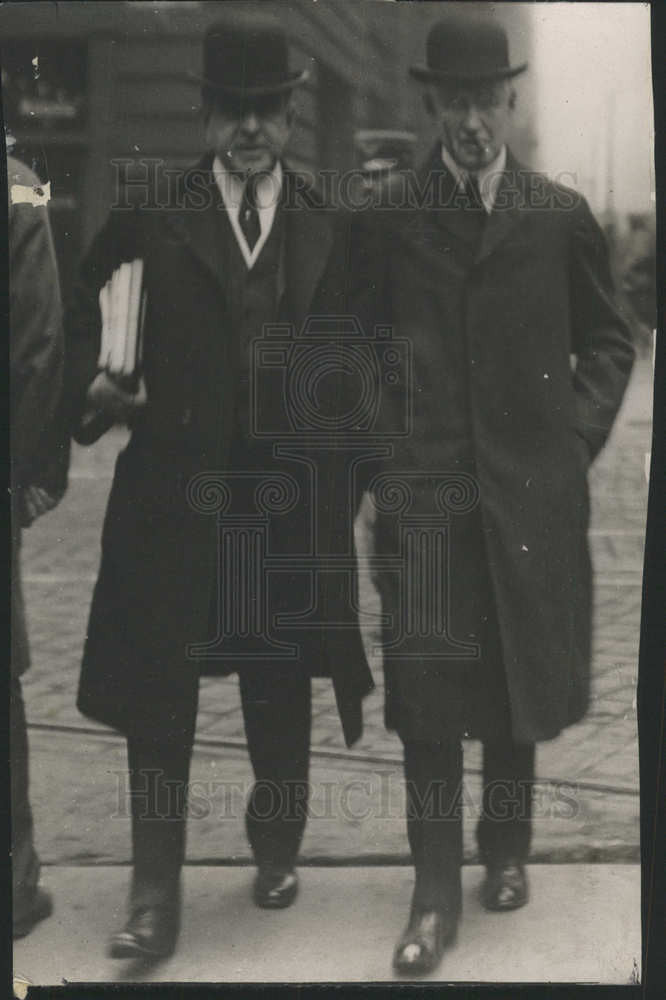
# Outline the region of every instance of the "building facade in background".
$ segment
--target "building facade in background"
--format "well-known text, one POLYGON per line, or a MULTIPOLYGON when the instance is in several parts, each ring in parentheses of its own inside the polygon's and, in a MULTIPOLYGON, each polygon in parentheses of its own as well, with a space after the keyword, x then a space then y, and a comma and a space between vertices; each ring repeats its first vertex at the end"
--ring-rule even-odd
MULTIPOLYGON (((4 6, 0 14, 2 26, 3 107, 6 124, 16 139, 15 154, 34 168, 43 181, 51 180, 51 214, 65 292, 69 287, 79 255, 101 225, 116 194, 117 177, 146 176, 142 160, 158 161, 175 168, 191 164, 202 151, 199 84, 191 75, 200 69, 202 37, 208 25, 219 17, 250 16, 264 5, 241 0, 229 3, 30 3, 4 6)), ((279 4, 280 17, 293 40, 293 63, 310 68, 309 82, 297 93, 297 122, 293 142, 298 167, 346 171, 360 165, 353 137, 358 129, 409 129, 423 134, 425 120, 419 88, 408 79, 407 67, 419 57, 431 22, 441 15, 441 4, 291 0, 279 4)), ((531 56, 531 32, 528 5, 520 4, 497 8, 510 31, 517 61, 531 56)), ((514 142, 518 155, 529 160, 535 146, 530 103, 521 105, 514 142)), ((417 160, 424 154, 427 142, 415 151, 417 160)))
MULTIPOLYGON (((202 37, 208 25, 218 17, 251 16, 266 6, 249 0, 225 2, 38 3, 4 5, 0 11, 3 110, 6 124, 16 141, 13 153, 51 183, 51 219, 66 295, 80 254, 101 225, 124 177, 146 177, 145 160, 178 169, 192 163, 202 150, 199 85, 192 76, 200 69, 202 37)), ((589 31, 594 4, 472 3, 506 23, 514 62, 529 61, 529 72, 516 81, 518 96, 511 146, 519 159, 578 188, 588 199, 610 238, 619 280, 637 230, 650 232, 654 221, 654 167, 650 152, 653 129, 649 51, 649 7, 609 3, 604 23, 589 31)), ((416 162, 424 158, 435 135, 423 107, 420 87, 408 78, 408 66, 419 61, 430 25, 442 14, 442 4, 335 0, 280 0, 279 14, 293 40, 293 62, 310 68, 310 79, 296 96, 297 121, 292 146, 297 167, 341 171, 358 168, 363 160, 354 136, 366 130, 407 130, 420 136, 412 155, 416 162)))

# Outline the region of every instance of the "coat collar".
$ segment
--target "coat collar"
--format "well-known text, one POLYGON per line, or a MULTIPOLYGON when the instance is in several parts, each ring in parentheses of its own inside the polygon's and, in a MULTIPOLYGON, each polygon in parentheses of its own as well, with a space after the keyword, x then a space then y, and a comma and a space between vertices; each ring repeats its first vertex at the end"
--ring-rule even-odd
MULTIPOLYGON (((317 207, 316 199, 311 207, 308 195, 312 193, 305 179, 285 163, 282 197, 286 240, 285 272, 281 277, 280 298, 285 290, 291 308, 299 321, 306 317, 330 252, 333 237, 331 223, 327 212, 317 207)), ((215 280, 219 288, 224 289, 224 276, 219 254, 219 213, 227 213, 212 172, 213 154, 207 154, 186 173, 179 188, 176 211, 167 212, 167 223, 172 231, 192 252, 215 280)))
POLYGON ((482 239, 477 255, 477 262, 483 260, 499 248, 523 219, 527 201, 525 186, 526 170, 507 149, 506 165, 496 193, 495 205, 487 220, 482 239))
MULTIPOLYGON (((490 214, 494 207, 498 185, 506 166, 507 147, 503 146, 495 159, 491 164, 479 171, 476 175, 481 197, 485 211, 490 214)), ((464 189, 469 176, 468 172, 459 167, 444 144, 441 144, 440 154, 445 166, 455 179, 459 189, 464 189)))
MULTIPOLYGON (((525 181, 528 172, 507 148, 505 168, 497 188, 494 207, 485 224, 482 238, 476 252, 475 263, 481 261, 496 251, 519 223, 527 203, 525 181)), ((434 178, 433 191, 441 193, 447 205, 451 205, 457 189, 456 180, 444 165, 441 155, 441 145, 437 143, 420 172, 421 187, 434 178)), ((460 240, 466 238, 466 230, 457 224, 459 213, 443 209, 434 213, 439 225, 460 240)))
POLYGON ((166 222, 172 234, 195 255, 221 288, 223 283, 218 251, 219 245, 217 235, 218 213, 224 212, 224 206, 212 173, 212 155, 206 155, 194 165, 180 178, 177 186, 175 203, 171 204, 165 216, 166 222))

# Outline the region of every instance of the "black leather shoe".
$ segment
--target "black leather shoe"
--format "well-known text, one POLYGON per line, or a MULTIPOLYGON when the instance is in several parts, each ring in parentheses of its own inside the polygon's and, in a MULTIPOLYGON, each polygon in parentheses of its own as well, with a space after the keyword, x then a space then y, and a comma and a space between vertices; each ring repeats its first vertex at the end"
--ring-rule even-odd
POLYGON ((40 921, 50 916, 53 911, 53 902, 50 893, 40 887, 36 887, 29 910, 18 920, 14 921, 13 928, 13 939, 19 939, 29 934, 36 924, 40 921))
POLYGON ((487 910, 499 912, 513 910, 521 907, 528 901, 529 895, 527 877, 524 866, 518 862, 511 861, 495 865, 489 865, 486 870, 486 876, 481 888, 481 903, 487 910))
POLYGON ((263 908, 274 909, 287 908, 295 899, 298 892, 298 877, 295 869, 276 868, 272 866, 261 866, 258 871, 253 888, 253 897, 256 905, 263 908))
POLYGON ((134 958, 143 957, 150 958, 167 957, 174 952, 179 930, 180 916, 179 904, 169 903, 137 906, 133 909, 129 920, 123 930, 117 932, 112 936, 108 954, 113 958, 134 958))
POLYGON ((413 911, 408 925, 396 947, 393 960, 394 969, 402 975, 421 976, 434 970, 440 962, 444 949, 455 940, 457 929, 457 919, 439 911, 413 911))

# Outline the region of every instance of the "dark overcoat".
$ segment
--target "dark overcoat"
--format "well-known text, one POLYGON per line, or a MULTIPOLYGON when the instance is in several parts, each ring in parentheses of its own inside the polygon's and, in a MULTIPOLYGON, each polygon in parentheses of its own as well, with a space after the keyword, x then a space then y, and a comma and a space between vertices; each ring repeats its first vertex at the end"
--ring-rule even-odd
MULTIPOLYGON (((629 332, 615 305, 605 240, 583 197, 524 168, 509 154, 494 207, 476 247, 470 244, 459 213, 441 206, 437 192, 448 187, 438 148, 410 187, 406 177, 388 191, 384 209, 359 223, 351 296, 364 323, 390 324, 395 340, 405 339, 412 353, 412 378, 388 390, 393 413, 411 411, 409 434, 394 439, 394 455, 374 479, 380 521, 398 510, 413 527, 422 518, 448 521, 455 546, 455 520, 475 507, 480 516, 499 629, 514 739, 521 741, 547 740, 583 716, 589 701, 592 574, 588 549, 588 466, 605 442, 622 399, 634 359, 629 332), (476 467, 458 466, 457 441, 476 467), (449 472, 464 474, 453 488, 449 472)), ((387 650, 391 670, 422 671, 419 653, 436 655, 444 640, 423 627, 433 592, 433 577, 425 576, 411 587, 404 644, 387 650)), ((398 571, 389 563, 377 572, 381 594, 398 594, 387 578, 398 571)), ((418 545, 410 545, 403 570, 414 581, 418 545)), ((384 607, 384 614, 404 620, 404 607, 384 607)), ((414 682, 412 695, 404 684, 402 697, 422 698, 421 686, 414 682)))
MULTIPOLYGON (((77 703, 83 713, 128 733, 176 734, 192 729, 196 712, 199 673, 229 673, 233 665, 190 657, 186 650, 209 639, 209 608, 217 571, 217 500, 221 494, 214 474, 226 470, 234 425, 237 366, 235 331, 230 329, 228 277, 219 239, 221 204, 207 157, 173 188, 147 192, 151 202, 114 210, 86 256, 67 320, 67 389, 75 435, 79 434, 86 390, 96 373, 100 339, 99 290, 121 261, 142 257, 148 301, 143 364, 148 403, 133 425, 130 441, 118 458, 103 529, 101 567, 93 596, 77 703)), ((310 312, 339 313, 346 271, 345 249, 337 244, 335 216, 304 195, 303 179, 286 170, 285 250, 278 319, 299 329, 310 312)), ((355 741, 361 733, 361 699, 373 686, 356 626, 324 635, 328 672, 332 677, 347 743, 355 741)), ((317 515, 322 537, 334 538, 336 503, 333 489, 319 490, 317 515)), ((332 620, 340 617, 325 603, 350 596, 337 591, 321 597, 324 614, 332 620)), ((341 545, 346 545, 348 532, 340 533, 341 545)), ((332 467, 324 475, 335 479, 332 467)))
POLYGON ((34 484, 43 487, 56 500, 65 492, 69 460, 69 438, 60 408, 62 385, 64 349, 61 300, 55 251, 46 206, 33 204, 12 193, 12 187, 39 188, 40 182, 36 175, 20 161, 7 157, 8 178, 10 311, 11 478, 12 562, 11 627, 11 663, 13 672, 19 676, 29 667, 29 649, 25 621, 19 562, 21 531, 25 518, 23 491, 34 484))

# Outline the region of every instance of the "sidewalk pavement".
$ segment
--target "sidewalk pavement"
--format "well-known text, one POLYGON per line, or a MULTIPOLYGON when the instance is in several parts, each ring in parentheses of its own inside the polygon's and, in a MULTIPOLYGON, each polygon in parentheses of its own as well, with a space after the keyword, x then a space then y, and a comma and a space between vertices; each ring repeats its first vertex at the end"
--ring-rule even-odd
MULTIPOLYGON (((59 867, 50 869, 44 883, 54 891, 55 914, 14 946, 14 979, 39 984, 114 982, 380 982, 393 980, 391 955, 408 915, 413 875, 408 867, 301 867, 301 891, 294 905, 285 911, 267 911, 254 908, 250 898, 252 868, 191 866, 185 868, 183 923, 177 951, 170 959, 155 963, 110 960, 105 954, 108 936, 124 922, 129 871, 123 867, 59 867)), ((428 978, 437 982, 570 982, 604 984, 638 983, 640 975, 640 867, 636 865, 530 865, 531 902, 521 910, 502 914, 484 912, 476 896, 484 870, 470 866, 463 868, 463 915, 456 942, 445 954, 440 968, 428 978)))
MULTIPOLYGON (((31 731, 31 788, 37 848, 44 865, 129 863, 131 857, 130 804, 125 746, 116 738, 95 734, 31 731)), ((334 859, 357 863, 407 863, 409 859, 405 823, 404 784, 401 761, 351 759, 347 756, 323 757, 317 752, 311 761, 308 819, 300 857, 310 863, 334 859)), ((531 861, 585 861, 638 862, 638 799, 631 795, 621 795, 563 784, 538 784, 534 790, 531 861)), ((187 861, 199 863, 251 862, 244 821, 245 802, 252 783, 252 772, 245 747, 212 746, 197 746, 191 768, 187 850, 187 861)), ((481 776, 467 769, 464 778, 462 805, 465 860, 478 862, 475 830, 481 804, 481 776)))
MULTIPOLYGON (((639 820, 636 697, 643 547, 647 493, 644 456, 650 447, 652 365, 638 363, 610 442, 590 470, 592 510, 590 538, 595 570, 595 607, 592 702, 585 720, 538 748, 537 767, 544 814, 535 831, 535 859, 633 861, 639 858, 639 820), (577 785, 569 817, 561 802, 563 782, 577 785)), ((118 784, 126 766, 123 742, 108 730, 82 717, 74 706, 89 604, 98 566, 101 525, 116 453, 125 439, 122 431, 113 431, 91 449, 75 448, 69 491, 59 508, 39 520, 24 536, 23 573, 33 664, 24 681, 31 749, 31 791, 39 849, 46 862, 64 864, 73 860, 128 861, 129 833, 127 818, 108 822, 117 810, 118 784)), ((356 858, 367 853, 387 859, 405 857, 406 841, 400 805, 392 819, 382 818, 381 798, 390 784, 400 804, 401 743, 384 729, 382 671, 376 659, 372 665, 378 689, 364 702, 364 736, 351 752, 345 749, 330 681, 318 678, 313 681, 313 778, 316 798, 329 795, 327 783, 352 802, 351 813, 368 805, 371 818, 357 819, 338 808, 338 818, 312 819, 304 846, 304 857, 356 858)), ((208 816, 190 824, 189 858, 198 860, 248 857, 240 809, 220 835, 218 807, 234 782, 247 786, 249 775, 237 679, 202 679, 193 775, 204 782, 219 779, 227 786, 223 792, 205 784, 205 793, 213 803, 208 816)), ((465 747, 465 775, 471 798, 475 800, 481 747, 472 741, 465 747)), ((466 823, 466 857, 474 860, 473 823, 466 823)))

